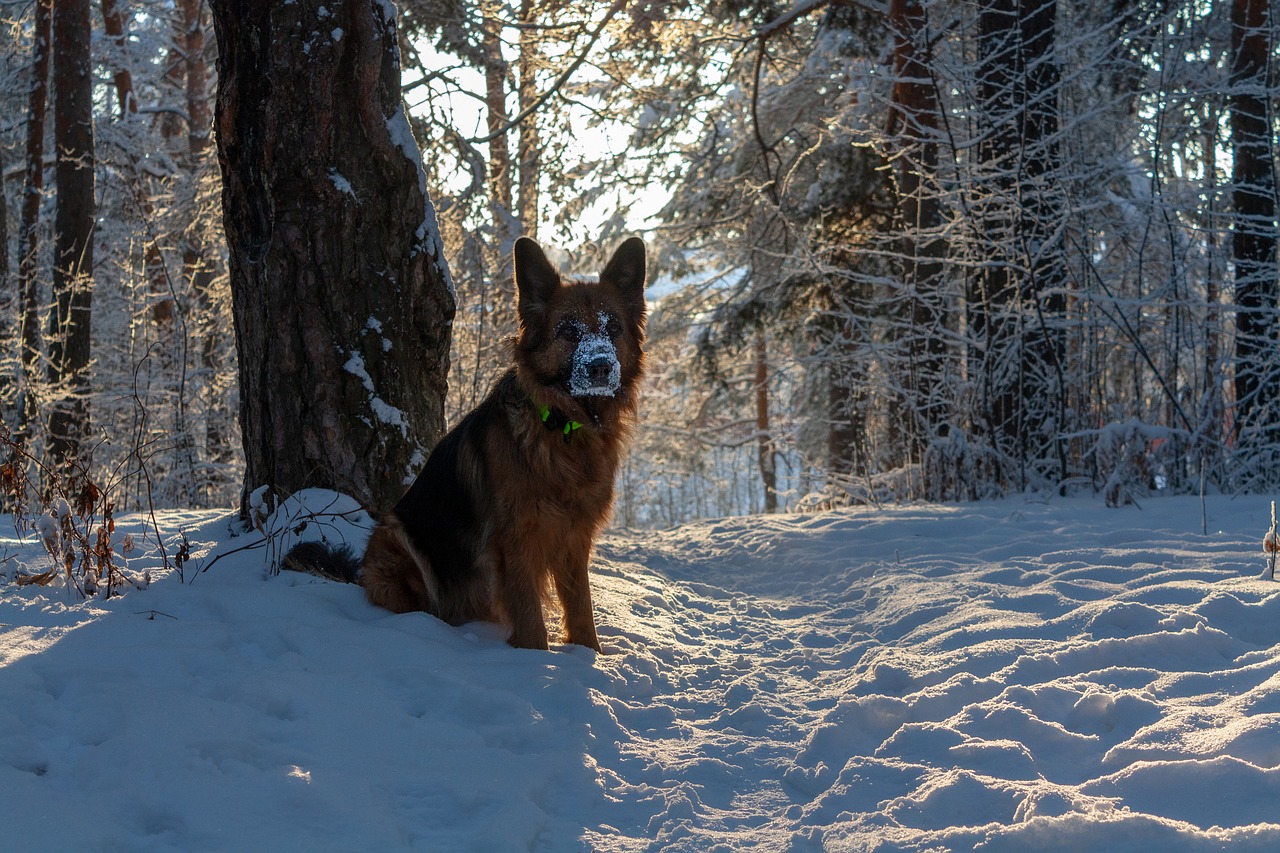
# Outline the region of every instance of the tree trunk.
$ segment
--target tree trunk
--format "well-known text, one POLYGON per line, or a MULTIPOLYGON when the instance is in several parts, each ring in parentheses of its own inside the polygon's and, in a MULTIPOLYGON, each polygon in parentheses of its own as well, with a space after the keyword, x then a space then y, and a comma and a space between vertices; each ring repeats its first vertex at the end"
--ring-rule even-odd
POLYGON ((192 167, 208 148, 212 121, 207 92, 208 78, 205 57, 205 26, 202 16, 203 0, 179 0, 179 7, 182 17, 184 55, 188 153, 192 159, 192 167))
POLYGON ((1280 431, 1279 392, 1280 351, 1277 276, 1276 186, 1273 168, 1273 143, 1267 93, 1267 68, 1269 51, 1269 0, 1232 0, 1231 41, 1232 58, 1228 104, 1233 155, 1232 203, 1234 211, 1232 240, 1236 318, 1235 396, 1237 430, 1257 429, 1256 441, 1262 446, 1274 445, 1280 431))
POLYGON ((18 237, 18 280, 22 382, 18 432, 19 442, 25 442, 39 416, 35 387, 38 381, 41 352, 37 276, 39 257, 39 216, 44 183, 44 145, 51 48, 51 20, 52 0, 37 0, 32 37, 31 80, 28 96, 28 116, 25 145, 25 168, 18 237))
POLYGON ((55 251, 53 277, 54 311, 50 325, 48 374, 57 396, 50 413, 48 450, 51 460, 58 465, 79 461, 80 443, 88 430, 87 369, 89 365, 95 202, 89 0, 58 0, 53 9, 54 118, 57 159, 55 174, 57 192, 55 208, 55 251))
MULTIPOLYGON (((518 168, 518 212, 524 235, 536 240, 539 215, 539 186, 541 174, 541 153, 536 112, 532 112, 520 123, 517 152, 518 168)), ((519 45, 518 80, 518 114, 524 114, 534 103, 538 96, 536 73, 541 64, 539 53, 539 42, 534 27, 536 18, 533 0, 522 0, 520 11, 521 28, 519 45)))
POLYGON ((283 495, 308 486, 332 487, 375 509, 390 508, 441 434, 454 298, 419 155, 400 98, 400 73, 393 6, 374 0, 308 0, 268 4, 252 0, 214 0, 211 4, 220 49, 216 122, 239 362, 242 431, 246 461, 246 491, 264 485, 283 495))
MULTIPOLYGON (((11 337, 12 331, 9 327, 12 308, 16 301, 10 287, 10 271, 8 221, 8 200, 3 177, 5 166, 4 150, 0 150, 0 304, 4 305, 4 321, 5 327, 3 333, 6 340, 11 337)), ((8 383, 12 381, 12 376, 5 376, 2 381, 8 383)))
MULTIPOLYGON (((199 193, 199 185, 205 174, 212 124, 206 58, 206 29, 202 0, 179 0, 182 30, 178 43, 183 46, 187 113, 187 174, 193 197, 199 193)), ((223 374, 222 342, 224 332, 211 318, 215 317, 213 287, 216 270, 202 237, 203 231, 198 222, 186 230, 182 240, 183 278, 188 281, 202 320, 197 331, 201 365, 209 377, 223 374)), ((225 465, 234 459, 233 434, 229 420, 223 416, 223 391, 216 382, 205 381, 204 388, 207 399, 205 423, 206 457, 217 466, 225 465)), ((199 206, 193 199, 191 208, 194 215, 199 216, 199 206)))
MULTIPOLYGON (((123 15, 116 0, 101 0, 101 12, 103 19, 105 34, 115 43, 122 61, 125 54, 126 46, 123 15)), ((137 107, 135 99, 131 72, 125 63, 121 61, 118 68, 113 72, 113 81, 116 89, 119 114, 122 119, 136 113, 137 107)))
POLYGON ((755 371, 754 392, 756 408, 756 425, 758 462, 762 480, 764 496, 764 513, 773 513, 777 511, 777 489, 776 456, 770 430, 769 410, 767 351, 767 342, 766 331, 760 326, 756 331, 753 353, 755 371))
POLYGON ((1226 277, 1223 262, 1220 258, 1216 202, 1218 197, 1217 132, 1220 103, 1210 98, 1206 106, 1208 114, 1201 143, 1204 175, 1204 198, 1208 201, 1199 213, 1207 260, 1204 279, 1205 311, 1203 323, 1204 351, 1202 366, 1202 397, 1199 414, 1200 424, 1197 440, 1202 464, 1224 437, 1223 428, 1225 406, 1223 389, 1220 338, 1224 333, 1222 313, 1219 307, 1222 282, 1226 277))
POLYGON ((865 353, 854 343, 859 333, 854 323, 846 320, 837 320, 842 331, 832 337, 836 340, 827 370, 827 412, 828 418, 826 464, 829 484, 849 494, 855 479, 868 475, 871 461, 867 458, 867 386, 865 353))
MULTIPOLYGON (((148 228, 144 251, 144 271, 151 290, 152 314, 162 346, 159 359, 168 368, 172 363, 172 342, 174 322, 174 303, 162 254, 154 234, 154 229, 148 228)), ((101 11, 104 22, 104 31, 116 46, 119 65, 113 74, 120 120, 125 121, 136 117, 138 104, 131 73, 125 61, 129 49, 125 34, 124 17, 116 0, 101 0, 101 11)), ((151 180, 139 167, 138 153, 131 150, 125 153, 133 178, 132 187, 135 202, 145 222, 152 223, 155 212, 150 186, 151 180)))
MULTIPOLYGON (((493 223, 498 233, 498 244, 513 243, 519 235, 512 233, 509 222, 514 213, 512 184, 513 174, 508 132, 505 128, 509 121, 506 109, 508 66, 502 52, 501 38, 502 24, 500 17, 503 4, 487 1, 484 5, 483 33, 484 69, 486 86, 485 99, 487 130, 491 138, 488 143, 489 154, 487 178, 493 223)), ((504 254, 510 256, 509 248, 504 254)))
MULTIPOLYGON (((3 149, 0 147, 0 313, 0 333, 6 341, 13 340, 13 309, 18 301, 15 293, 10 286, 10 269, 8 223, 9 214, 6 184, 3 178, 6 163, 3 149)), ((6 370, 0 377, 0 398, 8 399, 14 389, 17 377, 6 370)), ((10 435, 10 430, 13 426, 6 412, 0 419, 0 425, 7 439, 10 435)), ((4 507, 3 511, 9 511, 7 498, 0 496, 0 507, 4 507)))
POLYGON ((924 450, 947 419, 948 409, 945 395, 946 315, 941 290, 944 244, 939 234, 943 219, 937 188, 938 143, 940 106, 931 76, 931 53, 924 10, 919 0, 891 0, 889 12, 895 47, 895 81, 893 91, 893 114, 898 138, 896 164, 898 215, 901 221, 904 301, 907 369, 903 381, 903 410, 896 419, 904 433, 907 462, 921 462, 924 450))
POLYGON ((980 233, 976 264, 968 299, 969 325, 977 362, 971 369, 981 388, 978 421, 984 423, 993 444, 1012 466, 1006 471, 1019 489, 1029 486, 1032 473, 1065 478, 1065 458, 1059 437, 1064 427, 1063 358, 1066 273, 1060 221, 1065 204, 1057 181, 1059 72, 1053 56, 1056 25, 1056 0, 986 0, 978 19, 980 140, 978 146, 979 194, 973 206, 980 233))
POLYGON ((482 42, 485 82, 485 118, 489 139, 486 184, 489 201, 489 216, 492 235, 483 253, 484 264, 488 271, 488 286, 482 286, 478 334, 476 343, 478 360, 490 376, 499 375, 509 354, 505 343, 515 332, 518 325, 512 263, 512 249, 523 228, 515 216, 513 183, 517 170, 511 155, 509 121, 506 107, 508 90, 509 67, 502 53, 503 3, 487 0, 482 4, 483 16, 482 42))

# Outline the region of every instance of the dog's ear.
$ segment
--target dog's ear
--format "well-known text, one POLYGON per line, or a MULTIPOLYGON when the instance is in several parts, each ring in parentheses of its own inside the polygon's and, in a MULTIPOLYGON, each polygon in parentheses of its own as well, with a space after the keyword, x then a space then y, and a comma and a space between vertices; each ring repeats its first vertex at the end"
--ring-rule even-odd
POLYGON ((560 273, 549 261, 540 246, 533 239, 522 237, 515 242, 513 253, 513 263, 518 294, 518 309, 521 316, 525 316, 528 311, 546 306, 561 283, 560 273))
POLYGON ((636 318, 641 319, 644 313, 644 289, 646 282, 646 249, 644 241, 638 237, 632 237, 623 242, 617 249, 601 274, 601 281, 613 284, 623 295, 636 318))

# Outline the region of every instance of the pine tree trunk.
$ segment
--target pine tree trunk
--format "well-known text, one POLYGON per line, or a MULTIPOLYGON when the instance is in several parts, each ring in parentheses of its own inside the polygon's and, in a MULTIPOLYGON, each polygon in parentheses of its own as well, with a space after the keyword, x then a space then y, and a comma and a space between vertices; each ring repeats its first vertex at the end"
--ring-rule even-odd
POLYGON ((1256 440, 1262 445, 1273 445, 1280 434, 1280 352, 1277 267, 1276 189, 1273 159, 1274 150, 1267 94, 1267 71, 1269 51, 1269 0, 1232 0, 1231 39, 1232 59, 1228 105, 1233 156, 1232 204, 1234 209, 1232 241, 1236 314, 1235 396, 1237 430, 1258 429, 1256 440))
POLYGON ((50 411, 48 454, 57 465, 78 461, 80 445, 88 430, 87 371, 90 359, 90 328, 92 301, 93 241, 95 211, 90 10, 88 0, 57 0, 53 12, 53 42, 54 136, 58 154, 56 166, 55 241, 53 280, 54 311, 50 325, 48 375, 57 397, 50 411))
POLYGON ((854 323, 840 320, 841 331, 834 347, 834 354, 827 369, 827 430, 826 463, 829 484, 849 493, 856 478, 864 477, 870 472, 870 461, 867 457, 867 396, 866 360, 854 342, 859 334, 854 323))
POLYGON ((770 430, 769 411, 767 345, 766 331, 761 327, 756 330, 753 352, 755 372, 754 390, 756 413, 757 457, 762 480, 764 499, 763 509, 765 513, 777 512, 777 488, 776 455, 770 430))
MULTIPOLYGON (((133 87, 132 75, 127 65, 122 62, 113 72, 113 81, 116 89, 119 114, 122 119, 136 112, 137 108, 133 87)), ((105 34, 115 43, 122 56, 126 46, 123 15, 116 0, 101 0, 101 10, 105 34)))
POLYGON ((937 188, 939 116, 940 109, 930 70, 931 55, 924 10, 919 0, 891 0, 889 11, 895 42, 895 75, 893 112, 899 141, 899 155, 895 158, 897 170, 898 209, 902 238, 904 303, 907 315, 903 327, 907 363, 901 410, 895 417, 904 432, 906 462, 921 462, 925 449, 949 416, 945 397, 946 315, 941 290, 944 244, 939 234, 942 218, 937 188))
POLYGON ((212 0, 211 5, 220 48, 216 124, 239 360, 242 431, 246 465, 246 491, 265 484, 281 495, 314 485, 346 492, 374 510, 386 510, 397 500, 442 431, 453 294, 420 159, 400 98, 400 74, 393 6, 374 0, 308 0, 269 4, 251 0, 212 0))
MULTIPOLYGON (((514 205, 514 185, 517 169, 511 157, 509 119, 506 108, 508 89, 509 67, 502 53, 502 16, 505 12, 505 4, 488 0, 482 4, 483 16, 482 42, 485 82, 485 119, 489 140, 486 185, 489 201, 489 226, 492 230, 483 253, 488 281, 481 296, 481 317, 476 343, 478 363, 483 365, 483 373, 493 377, 500 373, 508 356, 506 342, 516 331, 517 324, 512 249, 522 230, 514 205)), ((480 381, 481 390, 487 382, 480 381)))
MULTIPOLYGON (((198 186, 205 174, 212 124, 206 59, 206 29, 202 0, 179 0, 182 30, 179 43, 183 46, 185 78, 184 84, 187 109, 187 178, 191 183, 193 196, 199 192, 198 186)), ((213 314, 215 263, 208 252, 199 227, 189 227, 183 241, 183 277, 188 282, 201 318, 198 344, 201 364, 208 376, 215 377, 223 373, 222 349, 223 331, 207 319, 213 314)), ((219 466, 226 465, 234 459, 233 430, 222 411, 223 391, 216 382, 206 381, 205 450, 208 460, 219 466)), ((192 214, 199 215, 197 206, 193 201, 192 214)))
MULTIPOLYGON (((145 243, 143 267, 151 290, 152 314, 161 344, 160 359, 166 370, 171 367, 173 359, 174 303, 163 258, 157 241, 149 236, 145 243)), ((131 73, 123 60, 128 50, 123 15, 116 0, 102 0, 101 5, 105 34, 115 42, 122 62, 113 74, 120 120, 125 121, 137 116, 138 104, 131 73)), ((139 166, 139 157, 136 151, 126 151, 125 155, 131 171, 134 201, 144 220, 150 223, 155 213, 150 186, 151 180, 139 166)))
POLYGON ((44 142, 47 108, 51 47, 51 20, 52 0, 37 0, 32 37, 31 80, 28 96, 28 120, 26 130, 23 193, 21 201, 18 240, 18 280, 22 385, 19 411, 18 440, 24 444, 39 416, 35 388, 38 381, 41 352, 37 275, 39 259, 39 215, 44 183, 44 142))
MULTIPOLYGON (((8 220, 9 215, 7 194, 3 177, 5 166, 5 158, 2 150, 0 150, 0 304, 4 304, 4 320, 5 328, 3 333, 6 340, 11 339, 12 331, 7 325, 11 322, 12 308, 16 301, 10 287, 10 270, 8 220)), ((10 383, 12 376, 4 376, 3 383, 10 383)))
POLYGON ((187 131, 188 151, 192 168, 208 148, 212 121, 207 91, 208 77, 205 56, 205 24, 202 16, 203 0, 179 0, 178 4, 182 19, 185 79, 185 98, 187 109, 187 131))
POLYGON ((1219 104, 1211 99, 1207 105, 1208 118, 1202 140, 1202 167, 1204 171, 1204 193, 1207 203, 1200 212, 1202 232, 1204 236, 1207 261, 1204 282, 1205 313, 1203 322, 1204 352, 1202 366, 1202 398, 1199 412, 1203 433, 1199 438, 1201 458, 1207 457, 1223 435, 1222 430, 1224 410, 1220 336, 1224 333, 1222 313, 1219 307, 1222 282, 1225 277, 1224 264, 1219 255, 1218 213, 1215 202, 1218 196, 1217 133, 1219 113, 1219 104))
POLYGON ((1030 485, 1032 471, 1065 477, 1065 455, 1058 436, 1063 430, 1063 360, 1065 356, 1065 264, 1060 223, 1065 204, 1056 180, 1059 72, 1053 57, 1056 27, 1056 0, 986 0, 978 16, 980 140, 978 144, 979 195, 974 204, 981 242, 975 260, 978 266, 968 297, 969 327, 978 362, 970 368, 982 388, 978 421, 985 423, 991 442, 1012 465, 1007 472, 1019 489, 1030 485))
MULTIPOLYGON (((517 150, 518 168, 518 211, 524 235, 536 240, 539 214, 539 186, 541 175, 541 153, 536 112, 528 115, 520 124, 517 150)), ((521 0, 520 21, 523 26, 520 32, 518 72, 518 114, 523 114, 538 98, 536 72, 540 65, 535 25, 535 9, 533 0, 521 0)))
POLYGON ((508 66, 502 53, 501 35, 502 23, 499 17, 503 10, 502 3, 486 2, 484 6, 483 48, 485 67, 485 103, 489 153, 487 181, 493 222, 500 244, 513 243, 519 235, 510 233, 509 222, 514 213, 513 202, 513 173, 507 126, 509 121, 506 109, 508 66))

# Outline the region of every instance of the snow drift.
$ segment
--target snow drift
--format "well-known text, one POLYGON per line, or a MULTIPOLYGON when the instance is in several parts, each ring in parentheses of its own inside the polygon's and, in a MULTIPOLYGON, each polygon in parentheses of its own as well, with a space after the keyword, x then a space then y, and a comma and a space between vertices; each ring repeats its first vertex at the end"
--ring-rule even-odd
MULTIPOLYGON (((199 557, 179 575, 161 571, 155 554, 134 558, 131 570, 152 569, 152 585, 109 600, 86 600, 61 587, 17 587, 16 575, 46 569, 48 558, 35 542, 5 538, 0 602, 0 821, 11 849, 158 850, 1079 850, 1274 850, 1280 835, 1280 587, 1264 579, 1259 544, 1270 517, 1265 500, 1216 498, 1208 504, 1209 535, 1201 535, 1200 502, 1174 498, 1116 511, 1076 500, 909 506, 699 523, 663 532, 613 531, 599 545, 593 576, 604 657, 573 646, 548 653, 510 649, 491 625, 450 627, 422 614, 393 615, 367 605, 357 587, 267 569, 297 524, 298 504, 267 523, 279 536, 235 535, 231 516, 173 512, 160 518, 166 532, 186 531, 199 557)), ((355 513, 302 533, 358 540, 367 521, 355 513)), ((351 509, 324 492, 303 497, 311 511, 351 509)), ((147 527, 135 517, 120 525, 141 543, 147 527)))

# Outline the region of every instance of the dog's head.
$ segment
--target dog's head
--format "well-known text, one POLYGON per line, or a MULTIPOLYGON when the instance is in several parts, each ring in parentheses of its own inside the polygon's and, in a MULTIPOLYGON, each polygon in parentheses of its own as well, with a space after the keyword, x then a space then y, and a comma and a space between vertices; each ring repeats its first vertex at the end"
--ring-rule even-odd
POLYGON ((543 401, 574 415, 583 414, 598 422, 601 416, 621 405, 633 404, 632 391, 642 372, 645 313, 644 289, 646 276, 645 244, 638 238, 631 238, 620 245, 596 282, 566 281, 534 241, 523 237, 514 244, 514 264, 520 328, 516 344, 517 368, 526 386, 535 386, 556 401, 543 401))

